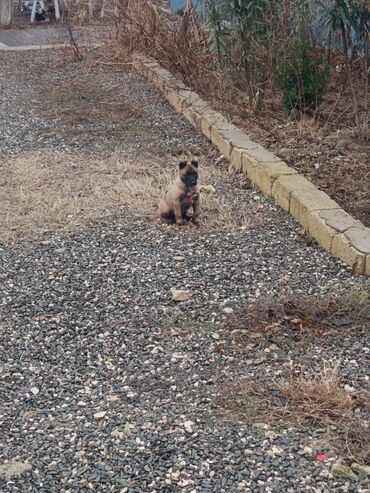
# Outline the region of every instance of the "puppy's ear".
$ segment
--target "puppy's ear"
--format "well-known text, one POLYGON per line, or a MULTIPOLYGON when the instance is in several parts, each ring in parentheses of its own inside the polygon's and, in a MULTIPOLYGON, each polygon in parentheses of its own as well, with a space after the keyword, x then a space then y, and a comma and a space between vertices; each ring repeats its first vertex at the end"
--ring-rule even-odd
POLYGON ((194 167, 198 168, 198 160, 194 159, 191 161, 191 163, 194 167))
POLYGON ((179 164, 179 169, 184 169, 186 167, 187 163, 187 161, 181 161, 179 164))

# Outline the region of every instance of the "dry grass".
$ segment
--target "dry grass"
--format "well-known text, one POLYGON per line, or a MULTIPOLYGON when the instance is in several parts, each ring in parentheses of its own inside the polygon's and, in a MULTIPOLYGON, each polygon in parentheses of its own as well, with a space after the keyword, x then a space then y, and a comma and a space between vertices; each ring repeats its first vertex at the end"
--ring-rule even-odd
POLYGON ((114 19, 111 46, 116 54, 122 59, 129 58, 133 52, 143 52, 156 58, 162 65, 171 70, 186 83, 193 86, 201 92, 209 93, 209 86, 217 94, 221 89, 224 97, 231 97, 225 91, 225 81, 217 69, 217 61, 206 49, 208 33, 201 29, 194 9, 186 9, 182 18, 170 15, 151 1, 143 0, 128 0, 124 3, 117 1, 117 15, 114 19))
MULTIPOLYGON (((275 424, 285 422, 295 425, 325 428, 328 432, 327 442, 344 456, 364 462, 370 462, 370 431, 369 426, 370 394, 366 389, 356 392, 347 392, 341 379, 339 362, 331 366, 324 365, 302 368, 298 371, 285 370, 282 375, 273 379, 265 377, 256 381, 248 378, 232 382, 229 390, 225 395, 225 387, 220 391, 221 401, 226 415, 239 415, 244 420, 251 423, 255 421, 275 424)), ((300 351, 304 352, 307 345, 313 342, 340 346, 342 339, 366 333, 370 324, 370 292, 354 289, 344 294, 332 295, 321 298, 286 296, 276 300, 261 300, 247 307, 243 313, 230 324, 234 348, 239 350, 241 360, 246 348, 263 351, 265 347, 275 344, 280 348, 288 352, 300 351)))
POLYGON ((233 331, 234 342, 242 347, 257 340, 261 346, 274 342, 282 346, 289 346, 292 342, 303 347, 318 337, 330 333, 335 335, 364 332, 370 324, 370 313, 368 308, 370 304, 370 293, 363 290, 350 290, 345 294, 324 296, 318 299, 307 296, 284 295, 277 299, 261 299, 245 308, 229 322, 229 329, 233 331))
POLYGON ((265 382, 259 383, 246 381, 236 387, 236 395, 246 417, 253 420, 258 416, 258 420, 278 421, 283 419, 300 424, 309 422, 322 424, 336 420, 353 407, 354 403, 351 397, 340 385, 338 365, 333 368, 325 367, 315 375, 301 375, 297 377, 292 376, 285 378, 279 378, 269 383, 265 382))
MULTIPOLYGON (((16 236, 36 237, 48 230, 72 231, 80 228, 86 223, 121 210, 125 219, 130 221, 134 217, 142 217, 153 211, 162 195, 174 178, 175 167, 166 166, 158 160, 153 165, 153 156, 144 157, 132 162, 125 156, 115 153, 105 160, 93 160, 78 156, 65 155, 54 151, 47 151, 22 155, 6 163, 0 170, 0 208, 2 212, 0 216, 0 238, 5 239, 16 236)), ((228 198, 203 194, 203 214, 201 220, 201 231, 206 232, 228 230, 237 227, 248 227, 254 211, 244 204, 240 204, 235 197, 228 198)), ((223 172, 217 169, 204 167, 201 173, 201 184, 215 184, 219 180, 225 180, 223 172)))
POLYGON ((230 412, 238 412, 246 421, 251 423, 255 422, 276 423, 287 422, 294 425, 314 426, 325 427, 328 432, 328 443, 346 457, 369 464, 370 458, 370 441, 369 416, 370 396, 366 392, 350 394, 345 390, 341 381, 337 363, 334 367, 324 367, 320 370, 310 371, 297 377, 280 378, 269 382, 260 382, 246 381, 234 388, 234 395, 228 402, 227 406, 230 412))
POLYGON ((324 367, 320 370, 296 377, 280 378, 270 382, 244 382, 234 389, 234 396, 228 403, 228 408, 241 414, 246 421, 251 422, 255 421, 273 423, 287 422, 294 425, 314 425, 326 428, 330 434, 328 439, 332 446, 348 457, 362 461, 366 463, 370 461, 370 431, 368 423, 370 398, 368 393, 350 394, 343 389, 337 365, 333 367, 324 367))

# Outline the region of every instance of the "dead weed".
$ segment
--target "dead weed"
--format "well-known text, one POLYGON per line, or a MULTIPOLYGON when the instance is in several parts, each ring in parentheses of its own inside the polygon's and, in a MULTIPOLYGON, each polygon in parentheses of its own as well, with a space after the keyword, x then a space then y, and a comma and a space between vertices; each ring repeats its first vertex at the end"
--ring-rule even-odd
POLYGON ((292 376, 271 381, 247 381, 235 387, 232 391, 233 396, 228 400, 227 405, 229 412, 238 413, 248 422, 252 423, 256 421, 275 424, 286 422, 292 425, 324 427, 327 433, 328 444, 346 457, 366 463, 370 462, 370 430, 368 422, 370 405, 370 397, 368 392, 349 393, 345 390, 340 377, 339 364, 333 367, 323 367, 321 371, 309 372, 296 377, 292 376))
MULTIPOLYGON (((323 427, 327 430, 329 443, 347 457, 365 462, 370 462, 370 433, 369 426, 370 394, 365 390, 351 392, 346 390, 340 376, 339 363, 332 366, 302 368, 298 371, 287 370, 277 378, 241 379, 238 383, 232 382, 227 393, 222 389, 220 396, 225 415, 241 415, 243 420, 252 423, 257 421, 275 424, 285 422, 295 425, 323 427)), ((303 350, 310 343, 320 344, 320 340, 340 346, 342 339, 368 332, 370 324, 370 293, 363 290, 352 290, 344 294, 332 295, 319 299, 306 296, 285 296, 275 300, 260 300, 248 307, 228 325, 231 333, 234 349, 239 348, 242 355, 245 348, 257 350, 273 344, 286 351, 303 350)))
MULTIPOLYGON (((174 178, 175 168, 158 161, 153 165, 153 157, 149 156, 132 161, 118 153, 113 153, 109 158, 102 160, 87 159, 79 155, 72 156, 49 150, 30 154, 24 154, 6 163, 0 170, 0 193, 1 199, 0 238, 4 239, 16 236, 37 237, 45 231, 54 230, 69 231, 76 230, 88 222, 105 216, 115 210, 122 209, 124 218, 143 217, 155 210, 157 203, 174 178)), ((237 226, 247 228, 254 211, 246 204, 241 204, 232 197, 228 198, 203 194, 203 213, 201 221, 201 231, 206 232, 229 230, 237 226)), ((201 183, 212 184, 224 178, 222 171, 215 168, 202 168, 201 183)))
POLYGON ((348 335, 349 331, 359 333, 364 331, 370 324, 370 293, 364 290, 351 290, 344 294, 323 296, 319 299, 308 296, 283 296, 277 299, 261 299, 242 310, 229 324, 229 328, 232 332, 236 343, 243 345, 260 340, 262 345, 266 342, 282 345, 289 345, 293 343, 303 346, 320 336, 328 333, 339 334, 345 330, 348 335))
POLYGON ((297 377, 292 376, 271 381, 246 381, 233 388, 233 396, 226 406, 233 412, 237 411, 248 422, 260 421, 274 424, 285 422, 295 425, 304 425, 325 427, 329 435, 328 439, 335 448, 348 457, 366 462, 370 462, 370 430, 368 424, 370 398, 368 393, 348 393, 342 385, 337 365, 333 367, 324 367, 320 370, 303 374, 297 377))

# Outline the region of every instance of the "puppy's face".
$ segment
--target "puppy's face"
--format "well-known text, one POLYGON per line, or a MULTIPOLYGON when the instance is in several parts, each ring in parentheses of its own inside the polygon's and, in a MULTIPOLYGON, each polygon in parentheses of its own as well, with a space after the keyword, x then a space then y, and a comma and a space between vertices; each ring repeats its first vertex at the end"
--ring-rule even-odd
POLYGON ((179 171, 180 177, 184 184, 189 189, 196 187, 198 178, 198 161, 193 159, 191 162, 183 161, 179 163, 179 171))

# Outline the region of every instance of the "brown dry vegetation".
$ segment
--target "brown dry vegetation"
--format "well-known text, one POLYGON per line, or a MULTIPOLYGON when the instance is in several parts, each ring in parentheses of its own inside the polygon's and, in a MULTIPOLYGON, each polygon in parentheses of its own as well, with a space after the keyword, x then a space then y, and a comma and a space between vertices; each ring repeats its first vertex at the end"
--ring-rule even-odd
MULTIPOLYGON (((294 114, 290 118, 283 112, 279 91, 268 89, 257 107, 252 108, 247 93, 240 83, 243 75, 236 67, 222 72, 218 68, 214 57, 205 49, 207 34, 201 30, 192 12, 177 20, 154 7, 144 0, 126 3, 125 7, 119 8, 119 16, 114 21, 115 26, 113 47, 116 54, 126 59, 135 51, 141 51, 155 58, 175 75, 180 78, 247 132, 250 137, 280 156, 341 204, 345 209, 370 226, 370 197, 369 193, 370 171, 370 142, 367 131, 363 131, 360 136, 354 127, 350 92, 343 73, 336 72, 335 66, 343 61, 339 53, 332 57, 332 73, 325 102, 312 115, 301 118, 294 114)), ((357 86, 363 87, 360 70, 354 70, 357 86)))
POLYGON ((227 404, 228 412, 236 412, 244 418, 248 423, 259 422, 276 424, 286 422, 295 425, 326 427, 329 433, 328 441, 335 448, 349 458, 359 460, 365 463, 370 462, 370 432, 368 424, 370 397, 366 392, 350 394, 345 390, 337 367, 324 367, 316 370, 316 375, 303 375, 296 377, 292 376, 267 382, 246 381, 234 387, 233 396, 227 404))
MULTIPOLYGON (((255 379, 246 377, 233 380, 226 392, 224 385, 220 398, 223 410, 223 416, 237 415, 242 419, 250 423, 261 422, 274 424, 285 423, 323 428, 328 430, 327 441, 333 448, 349 458, 366 462, 370 462, 370 431, 369 427, 370 393, 365 389, 350 394, 345 388, 341 376, 340 362, 328 364, 319 364, 312 362, 312 367, 286 369, 280 376, 255 379)), ((285 296, 277 300, 261 300, 249 306, 228 325, 235 348, 240 348, 239 364, 242 366, 245 348, 252 346, 256 352, 274 344, 286 350, 299 349, 303 353, 310 343, 326 340, 325 344, 340 344, 341 340, 353 335, 368 334, 370 323, 370 314, 369 309, 370 293, 356 290, 339 296, 327 296, 319 300, 306 297, 285 296)))
POLYGON ((235 331, 233 336, 240 345, 246 345, 252 341, 260 340, 262 347, 266 341, 277 342, 281 345, 288 345, 292 342, 303 347, 318 337, 331 332, 347 334, 351 332, 360 334, 367 330, 370 325, 370 292, 354 290, 345 295, 335 296, 328 296, 315 300, 308 296, 299 296, 287 295, 275 300, 260 299, 240 312, 235 318, 230 320, 228 327, 230 331, 235 331))
MULTIPOLYGON (((85 158, 80 155, 69 155, 49 149, 41 152, 27 153, 9 161, 0 169, 0 193, 1 199, 0 238, 4 239, 16 236, 37 237, 45 231, 54 230, 67 232, 79 229, 89 222, 120 210, 122 214, 122 220, 131 220, 136 217, 143 217, 153 211, 161 196, 174 178, 175 167, 166 166, 159 160, 153 165, 153 156, 143 156, 134 161, 117 152, 105 159, 93 159, 85 158)), ((201 221, 201 231, 219 231, 236 227, 249 227, 255 223, 253 206, 240 203, 237 196, 221 197, 215 195, 203 194, 203 209, 201 221)), ((221 169, 204 167, 201 173, 201 183, 208 184, 217 183, 223 176, 221 169)))

